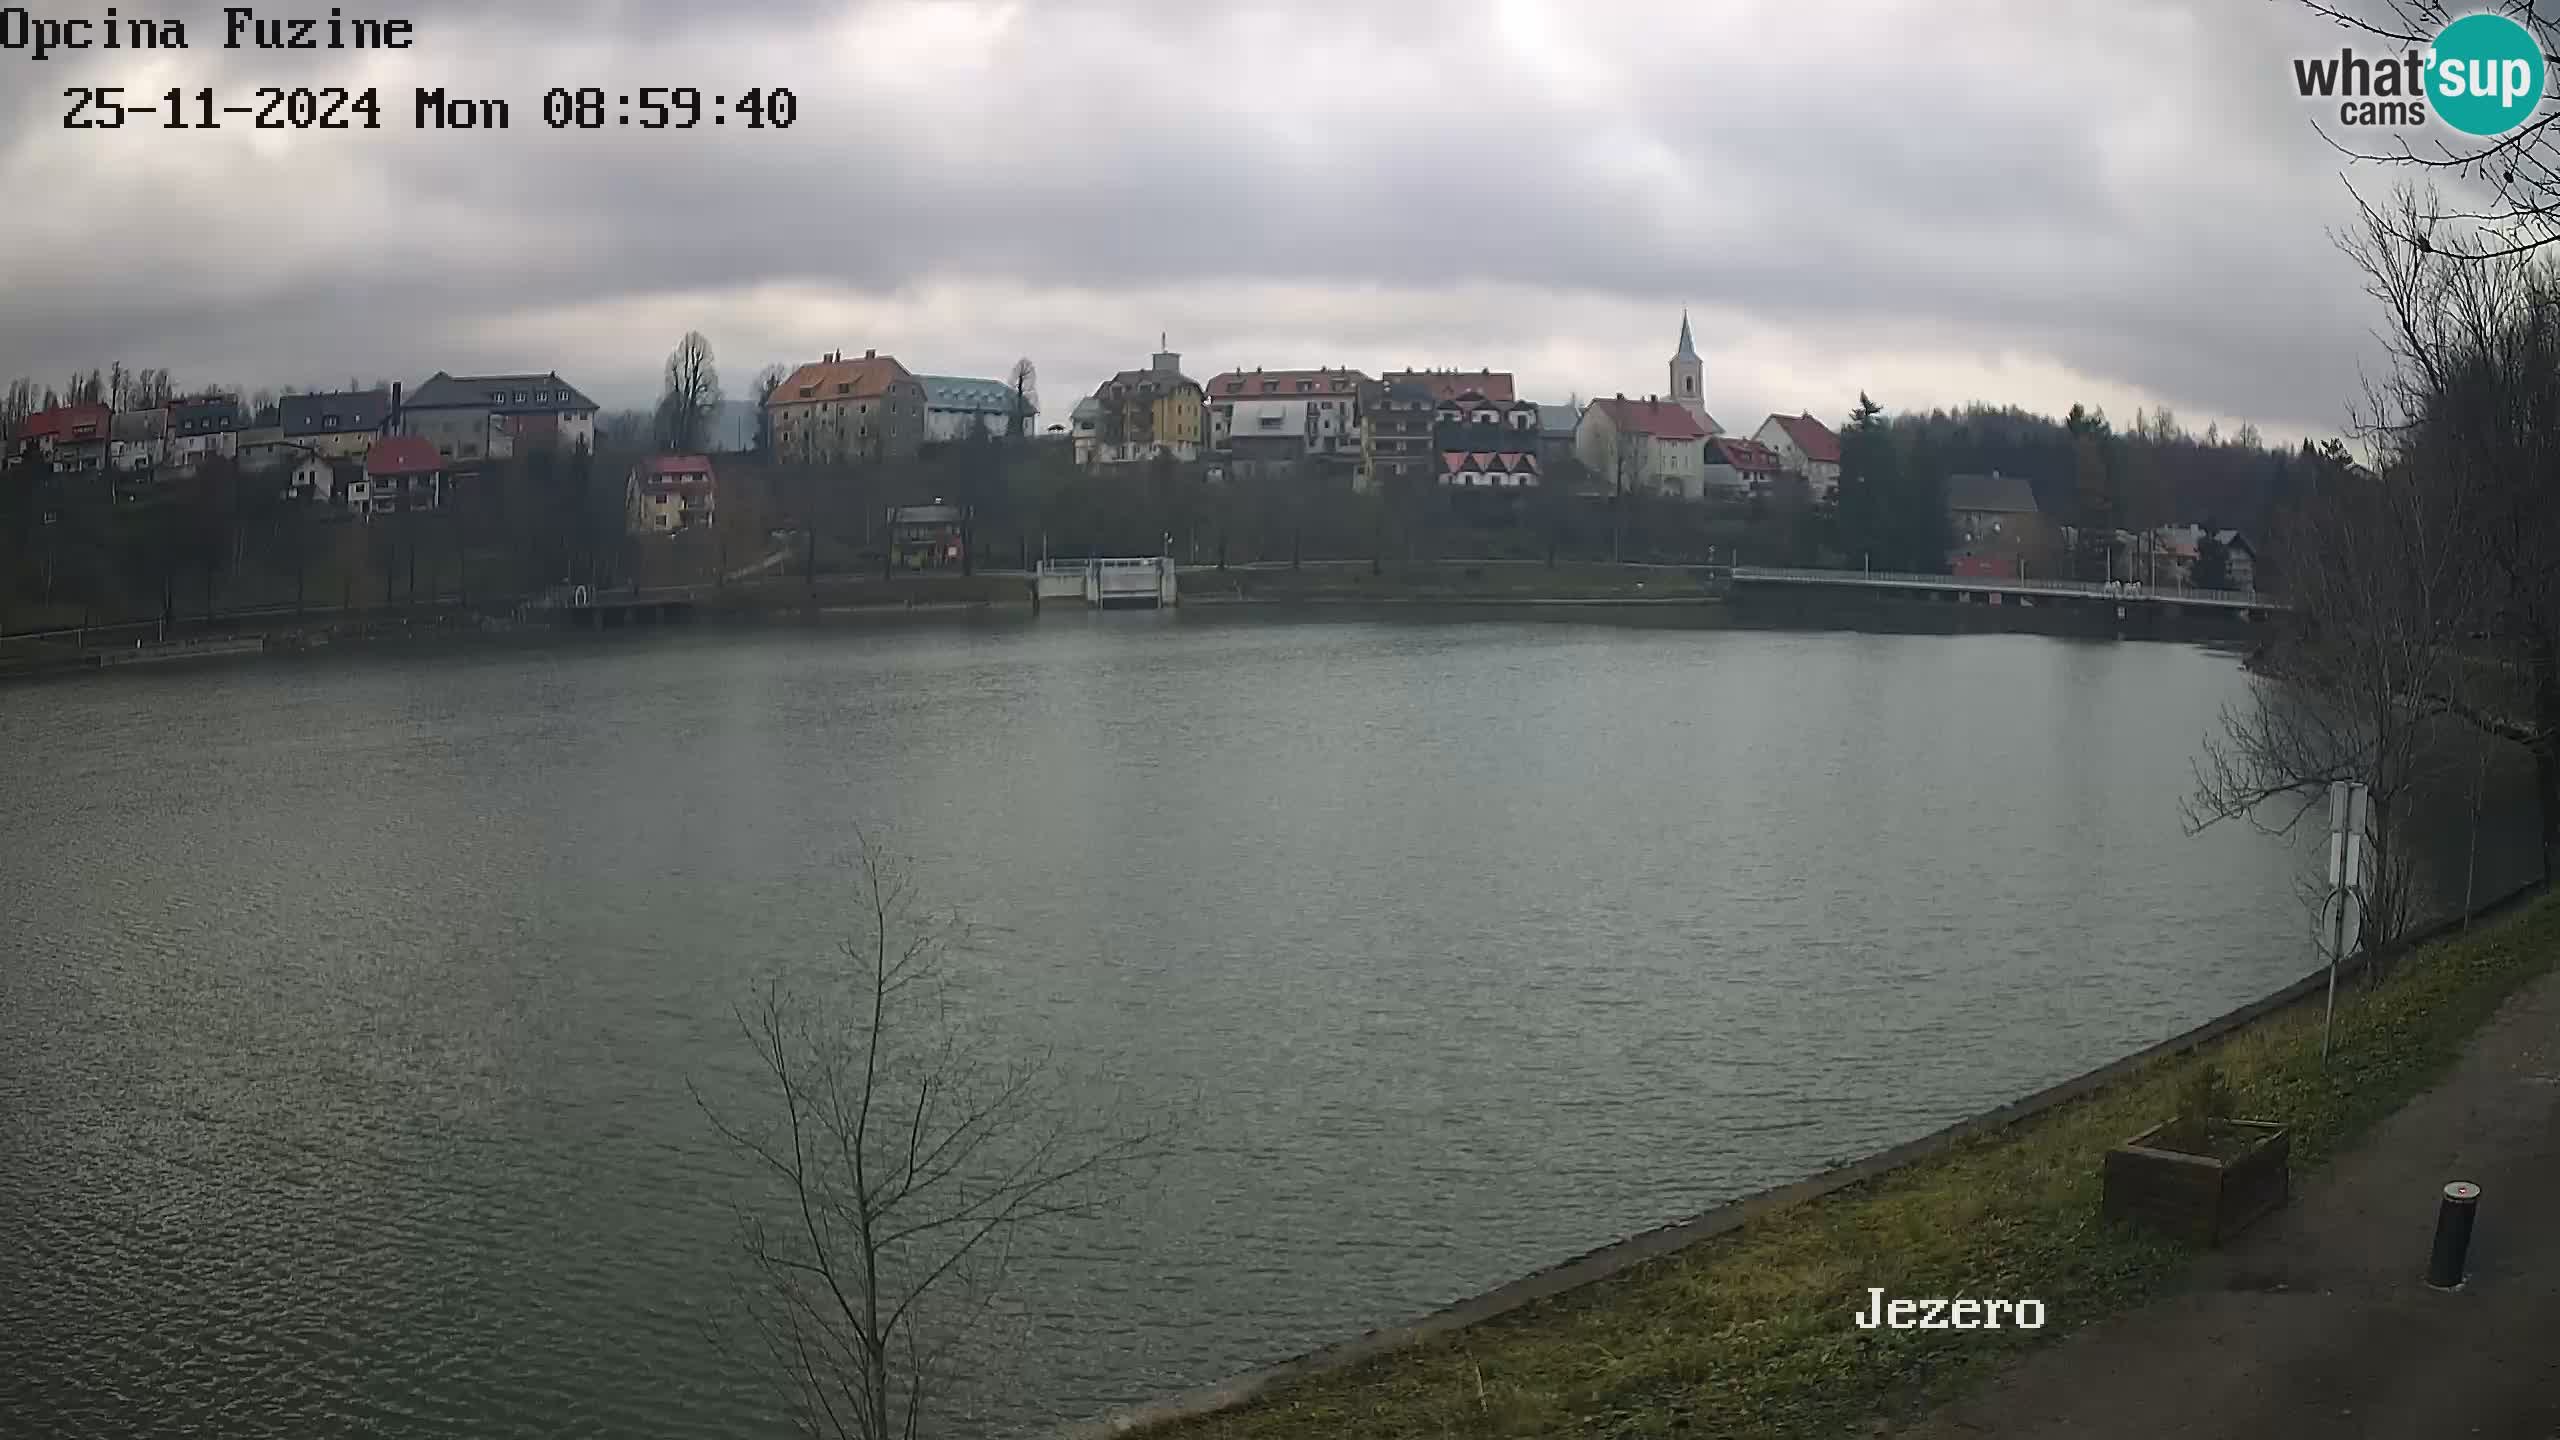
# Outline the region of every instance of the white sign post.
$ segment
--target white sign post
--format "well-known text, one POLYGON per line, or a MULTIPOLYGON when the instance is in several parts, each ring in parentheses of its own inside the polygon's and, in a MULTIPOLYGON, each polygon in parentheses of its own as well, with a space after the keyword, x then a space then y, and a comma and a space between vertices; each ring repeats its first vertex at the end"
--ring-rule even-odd
POLYGON ((2324 1063, 2330 1051, 2338 965, 2360 940, 2363 893, 2363 838, 2369 793, 2365 784, 2336 781, 2330 787, 2330 828, 2327 871, 2328 896, 2321 917, 2319 938, 2329 951, 2326 1009, 2324 1013, 2322 1056, 2324 1063))

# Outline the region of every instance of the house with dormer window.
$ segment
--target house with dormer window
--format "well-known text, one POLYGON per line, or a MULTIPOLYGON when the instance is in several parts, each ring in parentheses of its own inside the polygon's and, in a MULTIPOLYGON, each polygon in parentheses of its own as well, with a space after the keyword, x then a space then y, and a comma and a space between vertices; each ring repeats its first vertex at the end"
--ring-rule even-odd
POLYGON ((763 399, 776 456, 787 465, 912 459, 928 436, 929 394, 924 384, 894 357, 867 350, 858 359, 831 350, 818 361, 799 366, 763 399))
POLYGON ((1233 437, 1241 433, 1268 433, 1267 419, 1283 406, 1305 423, 1291 428, 1304 438, 1304 455, 1354 457, 1361 449, 1359 401, 1364 388, 1372 383, 1365 374, 1351 369, 1267 370, 1229 371, 1213 377, 1203 389, 1211 451, 1228 454, 1233 437), (1254 418, 1254 425, 1239 427, 1236 417, 1240 405, 1254 418))
POLYGON ((365 457, 374 442, 389 433, 394 405, 394 390, 378 389, 368 391, 299 393, 282 397, 279 407, 284 447, 298 455, 318 455, 327 459, 351 459, 365 457))
POLYGON ((593 448, 596 404, 555 373, 457 376, 440 371, 397 402, 397 433, 427 439, 444 459, 457 465, 472 466, 544 446, 593 448))

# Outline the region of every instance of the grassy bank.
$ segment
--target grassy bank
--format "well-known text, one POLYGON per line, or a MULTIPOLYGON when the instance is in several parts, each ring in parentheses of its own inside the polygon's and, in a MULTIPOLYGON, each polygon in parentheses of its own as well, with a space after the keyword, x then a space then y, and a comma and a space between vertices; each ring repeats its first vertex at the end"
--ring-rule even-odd
POLYGON ((1785 1210, 1610 1280, 1358 1367, 1289 1384, 1237 1410, 1148 1432, 1168 1437, 1635 1436, 1827 1437, 1940 1400, 2011 1356, 2180 1283, 2182 1253, 2099 1220, 2098 1170, 2106 1148, 2170 1115, 2176 1084, 2202 1063, 2222 1066, 2241 1114, 2291 1124, 2297 1181, 2429 1085, 2506 996, 2560 955, 2560 902, 2546 896, 2508 919, 2411 955, 2380 987, 2341 992, 2337 1052, 2323 1071, 2317 1001, 2272 1015, 2190 1056, 2161 1061, 2087 1097, 1880 1178, 1785 1210), (1871 1285, 1897 1296, 2040 1297, 2052 1317, 2043 1332, 1865 1332, 1851 1324, 1871 1285))

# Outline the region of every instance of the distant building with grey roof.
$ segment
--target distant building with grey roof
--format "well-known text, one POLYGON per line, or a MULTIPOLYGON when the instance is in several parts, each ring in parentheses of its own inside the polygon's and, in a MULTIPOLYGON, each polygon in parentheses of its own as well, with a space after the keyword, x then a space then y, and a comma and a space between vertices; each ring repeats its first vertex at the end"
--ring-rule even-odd
POLYGON ((1957 474, 1948 476, 1946 486, 1951 564, 1958 574, 2017 575, 2023 557, 2043 550, 2052 539, 2028 478, 1994 471, 1989 474, 1957 474))
POLYGON ((555 373, 458 376, 439 371, 397 403, 399 433, 427 438, 446 460, 469 463, 507 458, 522 449, 548 445, 593 447, 596 404, 555 373))
POLYGON ((282 437, 289 449, 318 454, 327 458, 361 458, 374 441, 390 431, 393 408, 393 393, 385 388, 365 391, 308 393, 283 396, 280 402, 282 437))
MULTIPOLYGON (((1020 398, 1010 384, 996 379, 931 375, 918 375, 925 394, 925 441, 942 442, 968 437, 973 428, 991 437, 1009 435, 1020 398)), ((1036 407, 1024 410, 1022 432, 1027 435, 1036 433, 1036 407)))
POLYGON ((1957 474, 1949 476, 1947 482, 1948 510, 1960 521, 1969 516, 1992 518, 2010 515, 2037 515, 2041 513, 2030 482, 2025 477, 2008 475, 1995 471, 1988 474, 1957 474))

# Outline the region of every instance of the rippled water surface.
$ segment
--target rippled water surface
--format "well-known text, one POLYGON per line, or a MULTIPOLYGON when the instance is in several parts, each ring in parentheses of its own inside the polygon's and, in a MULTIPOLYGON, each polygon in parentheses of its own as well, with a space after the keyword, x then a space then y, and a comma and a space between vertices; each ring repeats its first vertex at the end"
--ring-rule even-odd
POLYGON ((987 1425, 1012 1429, 1198 1383, 1445 1302, 1599 1243, 1922 1132, 2172 1033, 2310 968, 2291 850, 2245 830, 2185 838, 2175 809, 2196 744, 2242 679, 2230 657, 2169 645, 1508 623, 1267 622, 1189 614, 610 638, 582 644, 102 678, 0 691, 0 1434, 758 1435, 779 1424, 757 1376, 711 1349, 704 1314, 736 1277, 735 1176, 684 1085, 741 1072, 732 1007, 762 973, 846 934, 851 824, 884 826, 1003 979, 988 1002, 1007 1033, 1191 1109, 1182 1149, 1151 1192, 1022 1273, 1029 1338, 987 1425))

